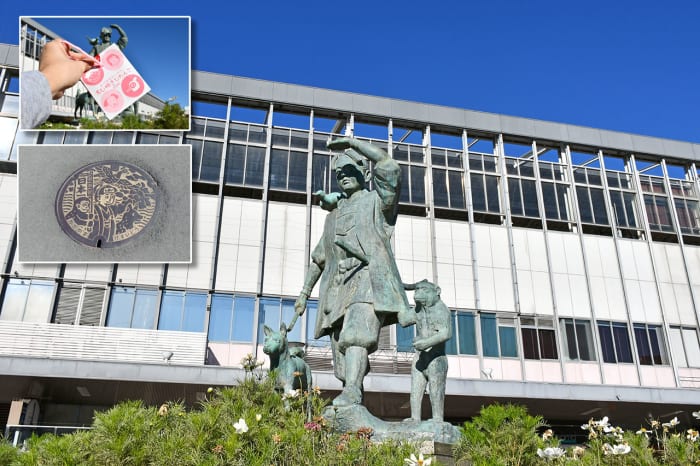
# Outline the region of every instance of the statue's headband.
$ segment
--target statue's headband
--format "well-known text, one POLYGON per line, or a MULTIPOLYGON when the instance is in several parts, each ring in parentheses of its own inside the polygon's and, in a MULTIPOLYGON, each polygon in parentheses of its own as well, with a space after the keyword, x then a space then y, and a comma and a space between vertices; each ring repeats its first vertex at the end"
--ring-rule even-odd
POLYGON ((333 170, 338 170, 345 166, 349 164, 358 167, 361 171, 365 172, 367 169, 366 159, 354 150, 352 149, 348 149, 341 153, 333 155, 332 160, 332 164, 333 170))

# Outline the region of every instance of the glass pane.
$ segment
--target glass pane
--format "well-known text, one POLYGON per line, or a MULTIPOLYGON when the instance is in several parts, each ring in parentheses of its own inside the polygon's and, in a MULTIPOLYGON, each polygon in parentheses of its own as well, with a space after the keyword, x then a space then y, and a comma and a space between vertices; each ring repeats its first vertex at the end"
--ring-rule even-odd
POLYGON ((649 326, 648 329, 651 351, 654 364, 660 365, 663 364, 667 364, 667 360, 666 355, 665 346, 663 343, 663 335, 661 332, 661 328, 656 326, 649 326))
POLYGON ((540 329, 539 332, 540 354, 542 359, 558 359, 558 355, 554 331, 549 329, 540 329))
POLYGON ((211 181, 215 182, 219 180, 222 154, 223 143, 209 141, 205 141, 200 175, 199 179, 206 181, 211 181))
POLYGON ((545 218, 559 220, 558 205, 555 191, 555 187, 553 183, 543 183, 541 184, 543 196, 543 200, 545 211, 545 218))
POLYGON ((602 189, 595 189, 591 188, 590 190, 592 206, 594 214, 596 224, 605 225, 609 224, 606 209, 604 195, 602 189))
POLYGON ((133 132, 118 131, 113 133, 112 144, 132 144, 133 138, 133 132))
POLYGON ((32 281, 29 290, 24 315, 22 320, 26 322, 49 322, 50 316, 50 310, 53 299, 53 285, 39 282, 32 281))
POLYGON ((244 145, 234 144, 229 144, 227 151, 225 182, 228 184, 243 184, 245 165, 245 156, 246 148, 244 145))
POLYGON ((228 342, 230 339, 230 335, 232 316, 233 296, 229 295, 219 295, 215 294, 212 298, 209 327, 208 332, 208 340, 218 342, 228 342))
POLYGON ((288 188, 291 190, 302 191, 306 191, 307 158, 307 152, 300 152, 290 151, 289 180, 288 188))
POLYGON ((205 120, 200 118, 191 118, 191 129, 187 134, 191 136, 204 136, 205 120))
POLYGON ((299 131, 292 131, 291 135, 291 139, 290 143, 292 148, 302 149, 306 150, 308 146, 308 133, 299 131))
POLYGON ((587 187, 576 186, 576 192, 577 196, 581 222, 588 223, 593 223, 593 214, 591 209, 589 196, 587 187))
POLYGON ((400 165, 402 180, 402 188, 400 194, 400 203, 410 203, 410 189, 409 168, 407 165, 400 165))
POLYGON ((535 329, 529 328, 521 328, 522 335, 523 353, 525 359, 531 359, 535 360, 540 359, 539 355, 537 337, 537 333, 535 329))
POLYGON ((194 293, 188 292, 185 297, 185 304, 183 322, 181 330, 193 332, 204 332, 204 320, 206 312, 206 307, 207 295, 202 293, 194 293))
POLYGON ((312 193, 321 190, 326 193, 333 191, 335 187, 331 180, 330 173, 330 157, 325 155, 314 154, 312 164, 312 193))
POLYGON ((501 348, 501 356, 506 357, 517 357, 518 355, 517 349, 516 334, 514 327, 507 327, 499 326, 498 330, 501 348))
POLYGON ((459 342, 459 350, 460 354, 464 354, 477 355, 476 339, 475 318, 474 314, 464 313, 457 313, 457 318, 459 342))
POLYGON ((486 205, 486 194, 485 190, 484 185, 483 175, 479 174, 471 174, 470 177, 472 200, 473 209, 476 211, 483 211, 487 210, 486 205))
POLYGON ((29 284, 22 280, 11 279, 6 288, 2 309, 0 312, 0 320, 4 320, 21 321, 23 317, 25 305, 29 289, 29 284))
POLYGON ((281 299, 277 298, 265 298, 260 300, 259 320, 258 339, 259 343, 264 341, 264 333, 263 329, 265 325, 275 331, 280 330, 280 311, 281 299))
POLYGON ((494 176, 485 176, 486 189, 487 201, 487 210, 490 212, 499 213, 500 211, 498 177, 494 176))
POLYGON ((609 323, 599 323, 599 331, 601 348, 604 362, 609 363, 613 363, 617 362, 615 351, 613 343, 613 339, 612 334, 609 323))
POLYGON ((164 291, 162 299, 158 327, 159 330, 181 330, 182 309, 184 294, 183 292, 171 291, 164 291))
POLYGON ((425 204, 425 174, 424 176, 425 168, 416 166, 410 166, 411 180, 411 202, 415 204, 425 204))
POLYGON ((121 288, 115 287, 112 291, 106 326, 111 327, 129 328, 131 323, 131 316, 135 290, 130 288, 121 288))
POLYGON ((200 168, 201 160, 201 154, 203 142, 199 140, 187 140, 186 138, 185 142, 192 145, 192 179, 199 179, 200 168))
POLYGON ((318 302, 315 300, 309 300, 307 303, 306 319, 307 331, 307 344, 310 346, 319 347, 330 346, 330 340, 328 336, 324 336, 319 339, 314 339, 318 302))
POLYGON ((450 203, 452 208, 461 209, 465 209, 465 200, 463 186, 463 180, 461 172, 453 171, 448 172, 449 183, 450 199, 450 203))
POLYGON ((247 125, 238 123, 231 123, 229 127, 229 140, 234 141, 247 142, 247 125))
POLYGON ((271 154, 270 169, 270 188, 286 189, 287 185, 288 152, 287 150, 273 149, 271 154))
POLYGON ((263 182, 264 169, 265 149, 260 147, 256 147, 248 146, 245 172, 245 184, 249 186, 262 186, 263 182))
POLYGON ((536 186, 536 182, 533 180, 522 180, 521 183, 522 183, 523 199, 525 215, 532 217, 539 217, 539 212, 537 199, 536 186))
MULTIPOLYGON (((137 135, 138 143, 141 144, 157 144, 158 140, 158 135, 155 134, 141 133, 137 135)), ((96 133, 92 133, 91 136, 92 140, 91 142, 94 144, 94 137, 92 137, 96 133)))
POLYGON ((575 329, 572 319, 562 319, 562 327, 563 333, 566 338, 566 348, 567 352, 566 356, 571 360, 578 360, 578 355, 576 342, 575 329))
POLYGON ((647 335, 646 328, 643 326, 634 325, 634 329, 635 339, 636 341, 639 359, 639 363, 643 365, 652 365, 652 360, 648 337, 647 335))
MULTIPOLYGON (((457 354, 457 341, 456 332, 453 331, 452 337, 445 343, 445 350, 446 354, 455 355, 457 354)), ((455 313, 451 313, 450 320, 451 318, 453 329, 457 328, 456 327, 456 317, 455 313)))
POLYGON ((156 311, 157 293, 155 290, 136 290, 136 294, 134 304, 133 318, 131 324, 131 328, 154 329, 156 311))
POLYGON ((481 313, 480 318, 480 322, 482 343, 483 355, 490 357, 499 357, 498 344, 498 339, 496 322, 496 318, 494 314, 481 313))
POLYGON ((225 122, 222 121, 208 120, 206 130, 206 137, 214 138, 218 138, 220 139, 224 138, 225 126, 225 122))
POLYGON ((249 128, 248 141, 250 142, 259 143, 263 144, 266 143, 267 137, 267 128, 265 127, 252 126, 252 124, 249 128))
POLYGON ((253 327, 255 307, 255 298, 251 297, 242 297, 238 296, 235 297, 233 325, 232 340, 242 342, 252 342, 253 332, 253 327))
POLYGON ((562 184, 556 184, 557 195, 557 199, 559 206, 559 212, 561 220, 569 220, 569 203, 567 202, 568 196, 568 185, 562 184))
POLYGON ((396 324, 397 351, 402 352, 413 352, 414 350, 412 343, 413 342, 415 326, 413 325, 406 327, 396 324))
POLYGON ((682 328, 683 342, 685 346, 688 364, 691 367, 700 367, 700 347, 698 340, 696 329, 692 328, 682 328))
POLYGON ((616 351, 618 362, 624 362, 629 363, 633 362, 631 348, 626 324, 620 323, 613 323, 613 335, 615 339, 616 351))
POLYGON ((511 208, 511 212, 513 215, 517 215, 521 216, 524 215, 524 211, 522 203, 522 199, 520 191, 520 184, 518 179, 514 178, 508 178, 508 185, 511 208))
POLYGON ((433 192, 434 202, 435 206, 442 207, 449 207, 449 200, 447 191, 446 178, 446 171, 441 169, 433 169, 433 192))
POLYGON ((581 360, 592 361, 596 360, 595 353, 593 350, 593 338, 589 322, 579 321, 577 320, 575 323, 578 342, 578 348, 581 360))

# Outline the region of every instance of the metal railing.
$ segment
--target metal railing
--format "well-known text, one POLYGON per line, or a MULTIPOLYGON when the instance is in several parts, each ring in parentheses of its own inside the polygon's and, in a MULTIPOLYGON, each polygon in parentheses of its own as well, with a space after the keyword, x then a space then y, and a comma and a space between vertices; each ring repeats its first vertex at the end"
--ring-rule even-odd
POLYGON ((90 430, 90 427, 76 426, 61 426, 39 425, 21 425, 7 424, 5 430, 5 439, 11 442, 13 446, 17 447, 22 445, 30 438, 34 435, 52 434, 57 435, 66 434, 81 430, 90 430))

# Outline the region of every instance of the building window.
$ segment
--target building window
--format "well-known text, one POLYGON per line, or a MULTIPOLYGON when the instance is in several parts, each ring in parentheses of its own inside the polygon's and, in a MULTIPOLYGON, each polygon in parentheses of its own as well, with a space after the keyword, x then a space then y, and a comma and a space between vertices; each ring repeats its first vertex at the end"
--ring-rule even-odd
POLYGON ((625 323, 605 321, 598 321, 597 325, 599 330, 601 348, 604 362, 609 363, 632 363, 633 359, 627 326, 625 323))
POLYGON ((22 321, 29 322, 48 322, 53 298, 54 286, 53 282, 22 279, 11 279, 7 285, 4 298, 0 312, 0 320, 22 321))
MULTIPOLYGON (((261 345, 264 340, 263 326, 266 325, 276 331, 279 330, 282 323, 288 326, 292 319, 295 313, 294 306, 295 300, 276 298, 260 298, 258 334, 258 341, 261 345)), ((301 322, 299 322, 287 336, 289 341, 301 342, 301 322)))
POLYGON ((589 321, 576 319, 565 318, 560 320, 561 335, 564 335, 566 344, 564 345, 565 355, 568 360, 595 361, 596 359, 593 342, 591 327, 589 321))
POLYGON ((470 186, 471 184, 472 205, 475 212, 481 212, 500 213, 499 189, 499 174, 497 160, 495 156, 483 153, 469 152, 470 186))
POLYGON ((480 313, 480 320, 483 355, 486 357, 518 357, 517 342, 515 327, 515 320, 512 318, 498 317, 492 313, 480 313))
POLYGON ((422 146, 402 143, 398 143, 394 145, 393 154, 393 159, 400 162, 402 177, 402 186, 400 199, 400 203, 425 205, 425 167, 421 165, 424 163, 425 158, 422 146))
POLYGON ((159 318, 158 330, 167 330, 197 332, 203 332, 206 309, 207 293, 202 293, 175 291, 168 290, 163 293, 159 318))
POLYGON ((229 143, 227 150, 227 155, 225 180, 226 184, 240 185, 256 187, 261 187, 263 182, 265 151, 265 147, 249 146, 239 144, 229 143))
POLYGON ((543 318, 521 317, 521 332, 522 336, 523 352, 525 359, 531 359, 535 360, 544 359, 558 359, 556 340, 552 319, 548 318, 543 318))
POLYGON ((664 365, 668 364, 668 360, 661 327, 657 325, 651 325, 636 323, 633 326, 640 364, 645 365, 664 365))
POLYGON ((247 296, 235 296, 227 294, 217 294, 212 296, 208 337, 209 341, 216 342, 252 342, 254 322, 255 304, 255 298, 247 296))
POLYGON ((305 192, 306 188, 307 156, 307 152, 298 151, 287 149, 274 148, 271 153, 270 168, 270 180, 269 187, 273 189, 305 192))
POLYGON ((415 336, 415 325, 411 325, 406 327, 396 324, 396 330, 397 352, 414 352, 413 344, 413 340, 415 336))
MULTIPOLYGON (((317 339, 315 337, 315 329, 318 305, 318 300, 307 300, 307 308, 305 313, 306 319, 306 337, 307 346, 318 347, 323 347, 330 346, 330 339, 328 335, 325 335, 317 339)), ((301 327, 301 322, 298 322, 294 327, 301 327)))
POLYGON ((580 167, 574 167, 574 179, 576 183, 576 191, 578 203, 580 219, 582 223, 602 225, 609 225, 609 221, 606 206, 600 169, 580 167))
POLYGON ((472 312, 457 311, 455 314, 456 321, 454 325, 453 339, 456 339, 458 346, 458 353, 460 354, 477 355, 475 316, 472 312))
POLYGON ((655 231, 672 232, 674 229, 671 220, 671 212, 663 178, 649 175, 640 175, 640 183, 642 188, 644 204, 650 229, 655 231))
POLYGON ((434 167, 445 167, 443 168, 433 168, 432 172, 433 186, 433 198, 435 206, 454 209, 466 209, 463 180, 464 174, 461 161, 462 152, 434 147, 431 150, 431 159, 434 167))
POLYGON ((124 287, 114 287, 111 294, 106 326, 111 327, 151 329, 155 328, 155 324, 158 296, 158 292, 155 290, 130 288, 124 287))
POLYGON ((510 201, 511 213, 516 216, 539 217, 539 210, 537 197, 536 182, 534 179, 534 163, 528 160, 523 161, 511 158, 506 158, 506 164, 508 175, 508 186, 510 201), (524 177, 533 177, 533 179, 529 179, 524 177))
POLYGON ((700 367, 700 345, 696 328, 689 327, 671 326, 669 337, 671 352, 675 362, 678 367, 700 367))

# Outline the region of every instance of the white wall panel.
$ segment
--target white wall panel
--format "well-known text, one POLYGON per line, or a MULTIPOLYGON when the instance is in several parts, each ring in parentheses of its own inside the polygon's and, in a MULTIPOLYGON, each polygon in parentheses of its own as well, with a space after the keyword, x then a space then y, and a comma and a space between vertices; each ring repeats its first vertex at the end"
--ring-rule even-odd
POLYGON ((540 231, 521 229, 514 229, 513 234, 516 259, 516 268, 518 276, 518 287, 521 312, 531 314, 540 314, 553 315, 553 306, 551 294, 551 288, 548 273, 544 233, 540 231))
POLYGON ((635 322, 645 322, 645 308, 643 300, 643 296, 640 283, 638 280, 626 280, 627 293, 630 310, 631 319, 635 322))
POLYGON ((661 323, 663 321, 661 309, 659 302, 659 296, 655 282, 645 281, 640 281, 640 285, 642 300, 644 306, 645 322, 661 323))
POLYGON ((304 272, 307 262, 304 255, 306 240, 306 207, 302 205, 284 204, 270 202, 268 210, 268 214, 263 292, 270 294, 297 295, 303 286, 304 272))
POLYGON ((475 308, 474 283, 473 271, 471 267, 472 266, 455 264, 454 269, 455 277, 456 299, 455 306, 463 308, 475 308))
POLYGON ((508 311, 514 311, 513 280, 510 268, 510 258, 507 231, 504 227, 482 225, 476 224, 474 228, 476 241, 479 283, 478 282, 482 309, 508 311))
POLYGON ((552 279, 554 284, 557 307, 559 316, 564 317, 571 317, 575 316, 571 290, 569 284, 568 275, 564 273, 552 273, 552 279))
POLYGON ((441 299, 448 307, 452 308, 457 307, 456 289, 455 280, 455 275, 454 264, 437 263, 437 272, 439 279, 439 285, 441 289, 441 299))
POLYGON ((511 271, 509 269, 495 268, 493 269, 496 298, 496 309, 500 311, 507 311, 514 312, 515 310, 513 290, 511 271))
POLYGON ((449 307, 474 308, 474 292, 473 275, 471 265, 471 247, 469 237, 468 225, 464 223, 436 220, 435 225, 436 249, 438 284, 442 290, 442 299, 449 307))
POLYGON ((495 310, 499 307, 496 301, 496 291, 494 275, 494 269, 489 267, 479 267, 478 274, 479 279, 478 282, 480 297, 480 301, 481 309, 488 310, 495 310))
POLYGON ((698 246, 685 245, 684 247, 686 255, 686 262, 688 269, 688 273, 690 282, 694 285, 700 284, 700 247, 698 246))
POLYGON ((225 197, 222 218, 222 225, 217 262, 217 275, 216 286, 217 290, 234 291, 256 291, 256 287, 259 265, 260 238, 262 225, 262 210, 263 206, 261 201, 225 197))
POLYGON ((397 263, 401 262, 399 269, 402 281, 406 283, 412 283, 424 279, 435 281, 432 268, 431 233, 429 219, 401 216, 397 220, 394 235, 394 252, 397 263))
POLYGON ((215 236, 218 200, 216 196, 197 194, 193 194, 193 231, 192 264, 171 264, 168 269, 167 286, 201 288, 208 289, 209 285, 215 236))
POLYGON ((124 284, 155 285, 159 285, 161 280, 162 268, 162 264, 122 264, 117 266, 117 280, 124 284))
POLYGON ((697 324, 696 316, 694 310, 691 293, 687 285, 683 284, 677 284, 673 283, 673 288, 681 322, 682 324, 687 325, 696 326, 697 324))
POLYGON ((583 276, 570 274, 568 277, 569 281, 569 287, 571 291, 571 297, 574 310, 574 315, 577 317, 587 318, 591 316, 591 308, 587 288, 583 276))
POLYGON ((491 240, 489 227, 484 225, 476 224, 474 227, 474 231, 476 246, 477 262, 480 267, 493 267, 493 261, 491 253, 491 240))

